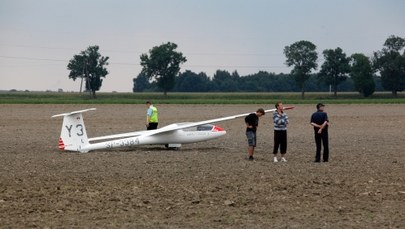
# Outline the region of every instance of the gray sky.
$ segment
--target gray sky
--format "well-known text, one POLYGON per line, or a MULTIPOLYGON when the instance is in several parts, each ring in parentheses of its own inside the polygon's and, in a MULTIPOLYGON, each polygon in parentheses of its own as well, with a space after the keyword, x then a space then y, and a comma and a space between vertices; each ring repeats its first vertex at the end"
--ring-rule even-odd
POLYGON ((153 47, 170 41, 175 43, 188 60, 182 67, 181 71, 190 70, 198 73, 203 71, 211 77, 217 69, 232 71, 237 70, 240 75, 252 74, 261 70, 278 73, 291 71, 285 65, 284 47, 300 40, 307 40, 316 44, 319 55, 319 65, 323 62, 322 50, 341 47, 346 54, 363 53, 370 56, 373 52, 381 49, 384 42, 390 35, 405 37, 405 0, 228 0, 0 0, 0 90, 56 90, 60 88, 66 91, 79 91, 80 82, 68 78, 67 64, 72 57, 91 45, 99 45, 101 55, 110 57, 107 76, 100 91, 108 92, 112 91, 127 92, 132 91, 132 79, 138 75, 141 70, 139 57, 141 53, 146 53, 153 47))

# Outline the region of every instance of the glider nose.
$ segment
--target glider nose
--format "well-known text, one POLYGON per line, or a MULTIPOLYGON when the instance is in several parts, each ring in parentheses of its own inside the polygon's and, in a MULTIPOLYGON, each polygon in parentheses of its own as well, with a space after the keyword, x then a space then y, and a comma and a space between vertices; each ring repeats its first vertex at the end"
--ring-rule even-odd
POLYGON ((214 125, 213 129, 211 130, 214 132, 225 132, 226 134, 226 131, 222 128, 218 126, 214 125))

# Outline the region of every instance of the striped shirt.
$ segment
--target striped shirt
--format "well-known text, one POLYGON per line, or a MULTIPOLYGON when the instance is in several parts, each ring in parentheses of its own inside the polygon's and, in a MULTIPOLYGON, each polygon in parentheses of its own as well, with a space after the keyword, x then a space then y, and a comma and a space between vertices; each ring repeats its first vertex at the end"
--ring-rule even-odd
POLYGON ((274 126, 274 130, 287 130, 287 124, 289 123, 287 114, 286 113, 282 113, 280 114, 276 111, 274 112, 273 113, 273 118, 274 126))

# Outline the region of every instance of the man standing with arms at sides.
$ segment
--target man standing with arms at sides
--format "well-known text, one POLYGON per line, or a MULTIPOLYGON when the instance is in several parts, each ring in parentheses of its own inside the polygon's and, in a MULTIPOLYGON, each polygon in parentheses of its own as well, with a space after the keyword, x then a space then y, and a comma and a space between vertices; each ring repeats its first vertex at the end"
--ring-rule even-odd
POLYGON ((279 147, 280 149, 281 157, 281 161, 283 162, 287 162, 286 158, 285 160, 285 155, 287 151, 287 127, 288 123, 289 123, 287 114, 283 112, 283 105, 280 101, 275 104, 276 112, 275 110, 273 114, 274 132, 274 141, 273 156, 274 154, 273 162, 278 162, 277 156, 278 150, 279 147))
POLYGON ((155 108, 149 100, 148 102, 147 100, 146 105, 148 108, 147 113, 146 124, 147 130, 152 130, 157 129, 158 123, 158 111, 156 107, 155 108))
POLYGON ((260 108, 254 113, 252 113, 245 117, 246 129, 246 134, 248 141, 248 152, 249 160, 252 161, 254 160, 253 156, 256 145, 257 138, 256 137, 256 133, 258 126, 259 117, 265 115, 265 111, 261 108, 260 108))
POLYGON ((321 158, 321 143, 323 143, 323 161, 328 163, 329 157, 328 135, 328 124, 329 122, 327 114, 324 110, 325 105, 321 103, 318 103, 316 107, 317 111, 316 112, 312 114, 310 124, 314 127, 314 131, 316 146, 316 151, 315 162, 320 162, 321 158))

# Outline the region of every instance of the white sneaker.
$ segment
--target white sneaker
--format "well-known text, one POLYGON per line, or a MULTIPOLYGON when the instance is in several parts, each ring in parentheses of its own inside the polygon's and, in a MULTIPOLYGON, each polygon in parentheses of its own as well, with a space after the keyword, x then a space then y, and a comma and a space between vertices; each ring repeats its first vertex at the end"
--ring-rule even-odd
POLYGON ((279 161, 278 160, 277 157, 274 157, 273 159, 273 163, 274 161, 275 163, 279 161))
POLYGON ((282 162, 287 162, 287 161, 283 156, 281 159, 282 162))

